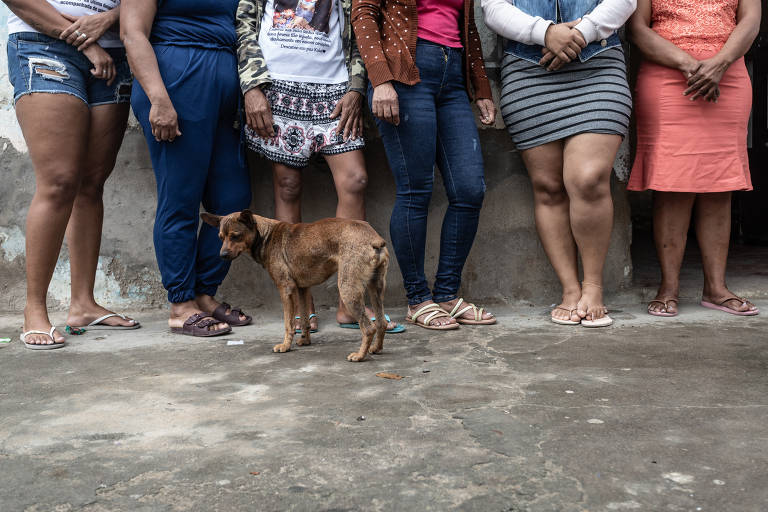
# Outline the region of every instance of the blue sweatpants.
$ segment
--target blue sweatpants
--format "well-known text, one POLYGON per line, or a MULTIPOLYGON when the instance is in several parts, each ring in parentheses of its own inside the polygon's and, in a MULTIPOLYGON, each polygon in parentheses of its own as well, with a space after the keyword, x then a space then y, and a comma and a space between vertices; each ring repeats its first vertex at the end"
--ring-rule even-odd
POLYGON ((178 116, 181 135, 172 142, 156 142, 149 123, 150 102, 145 92, 137 81, 132 93, 131 105, 145 133, 156 178, 158 201, 154 229, 154 245, 162 281, 171 304, 193 300, 196 294, 214 295, 229 270, 230 263, 219 257, 221 243, 216 229, 204 223, 198 232, 201 202, 207 212, 223 215, 248 208, 251 198, 250 179, 237 122, 240 92, 235 55, 224 50, 156 44, 155 50, 161 75, 178 116))

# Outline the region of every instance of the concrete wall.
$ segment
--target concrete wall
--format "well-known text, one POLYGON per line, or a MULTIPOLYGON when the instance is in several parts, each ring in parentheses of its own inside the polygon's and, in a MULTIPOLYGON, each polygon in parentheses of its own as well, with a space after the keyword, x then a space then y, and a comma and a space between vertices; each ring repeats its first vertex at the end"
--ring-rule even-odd
MULTIPOLYGON (((465 270, 462 293, 473 300, 524 301, 547 304, 559 299, 557 283, 536 235, 533 217, 531 186, 519 156, 500 123, 495 128, 482 129, 480 136, 486 163, 487 196, 481 218, 481 227, 465 270)), ((104 234, 97 278, 97 300, 118 308, 156 307, 165 303, 165 292, 161 286, 152 243, 152 228, 156 196, 154 178, 142 134, 133 122, 127 133, 113 175, 106 185, 104 234)), ((26 211, 34 190, 33 170, 13 112, 11 88, 8 83, 5 44, 7 9, 0 3, 0 193, 0 285, 2 289, 0 311, 20 311, 24 303, 24 226, 26 211)), ((369 222, 388 239, 389 214, 394 200, 394 184, 380 140, 369 118, 367 130, 368 144, 366 152, 370 182, 367 195, 369 222)), ((615 225, 605 276, 607 291, 616 291, 628 285, 631 279, 629 207, 621 184, 614 181, 615 225)), ((219 294, 232 303, 252 307, 275 303, 277 295, 266 273, 251 261, 244 259, 235 262, 219 294)), ((336 198, 329 171, 321 165, 306 170, 303 216, 308 221, 334 215, 336 198)), ((253 211, 268 216, 273 214, 271 171, 265 161, 256 157, 252 159, 253 211)), ((440 224, 447 202, 438 173, 430 214, 430 237, 427 250, 427 275, 433 275, 437 264, 440 224)), ((66 308, 69 294, 69 268, 67 250, 63 247, 49 293, 49 304, 54 308, 66 308)), ((405 303, 399 270, 393 257, 388 283, 387 303, 391 305, 405 303)), ((498 50, 496 38, 481 26, 490 74, 496 75, 498 50)), ((314 291, 319 304, 333 304, 336 286, 329 282, 314 291)), ((627 169, 627 157, 624 151, 617 161, 618 169, 627 169)))

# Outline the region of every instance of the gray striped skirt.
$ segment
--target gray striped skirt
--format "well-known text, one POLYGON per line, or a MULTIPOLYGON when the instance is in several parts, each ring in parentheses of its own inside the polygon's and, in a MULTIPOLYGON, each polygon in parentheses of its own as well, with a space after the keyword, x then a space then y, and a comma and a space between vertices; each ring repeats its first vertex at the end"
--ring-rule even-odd
POLYGON ((567 64, 557 71, 548 71, 543 67, 509 54, 505 54, 502 64, 501 114, 517 149, 527 149, 582 133, 597 133, 627 135, 632 103, 626 76, 626 68, 623 51, 619 48, 612 48, 594 56, 585 62, 576 61, 567 64))

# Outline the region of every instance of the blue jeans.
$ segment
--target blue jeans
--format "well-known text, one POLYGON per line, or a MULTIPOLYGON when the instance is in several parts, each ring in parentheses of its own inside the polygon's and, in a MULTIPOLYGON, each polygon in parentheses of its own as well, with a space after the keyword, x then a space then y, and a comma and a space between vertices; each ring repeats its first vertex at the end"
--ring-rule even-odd
POLYGON ((218 230, 206 224, 199 227, 200 203, 210 213, 224 215, 247 208, 251 201, 250 179, 237 121, 240 93, 234 54, 224 51, 192 47, 154 45, 161 76, 178 115, 181 135, 172 142, 159 142, 154 139, 149 121, 150 101, 139 83, 134 87, 131 104, 144 132, 156 178, 158 202, 154 227, 154 245, 162 282, 168 293, 168 302, 177 303, 193 300, 196 294, 214 295, 229 270, 230 262, 218 257, 222 243, 218 236, 218 230))
MULTIPOLYGON (((456 299, 460 284, 462 271, 475 237, 485 190, 484 169, 478 133, 465 86, 462 62, 462 50, 418 40, 415 60, 422 81, 412 86, 394 82, 399 99, 400 124, 396 126, 377 119, 377 123, 396 184, 396 199, 390 222, 390 233, 409 303, 414 305, 431 299, 438 303, 456 299), (424 271, 428 211, 433 187, 435 163, 442 175, 449 203, 442 225, 439 263, 433 290, 430 290, 424 271)), ((369 85, 369 102, 373 95, 369 85)))

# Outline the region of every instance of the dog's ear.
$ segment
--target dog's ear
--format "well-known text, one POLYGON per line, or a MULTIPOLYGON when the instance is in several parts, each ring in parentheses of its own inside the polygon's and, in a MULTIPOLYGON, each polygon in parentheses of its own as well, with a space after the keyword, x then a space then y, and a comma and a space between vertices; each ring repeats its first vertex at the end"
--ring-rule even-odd
POLYGON ((201 214, 201 218, 205 223, 218 228, 220 224, 222 217, 217 215, 210 214, 210 213, 205 212, 201 214))
POLYGON ((245 225, 247 228, 252 229, 256 226, 253 218, 253 214, 250 210, 246 209, 241 212, 239 218, 239 222, 245 225))

